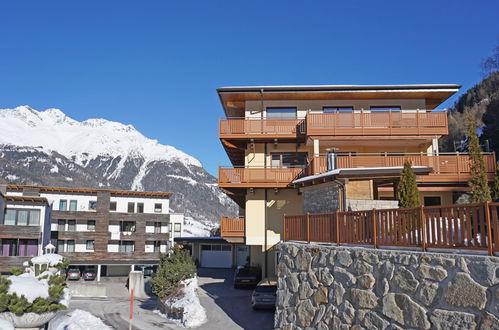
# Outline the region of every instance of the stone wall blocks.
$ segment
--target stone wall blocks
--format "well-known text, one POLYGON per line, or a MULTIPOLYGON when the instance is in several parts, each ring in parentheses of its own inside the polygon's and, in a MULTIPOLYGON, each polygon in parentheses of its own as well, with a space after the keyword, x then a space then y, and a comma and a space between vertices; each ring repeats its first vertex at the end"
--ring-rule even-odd
POLYGON ((308 272, 308 281, 310 284, 312 288, 317 288, 319 284, 319 282, 315 273, 312 270, 308 272))
POLYGON ((314 292, 310 286, 308 282, 304 282, 300 283, 298 292, 299 294, 299 299, 302 300, 309 298, 314 292))
POLYGON ((302 327, 306 327, 310 326, 313 319, 315 315, 315 309, 312 304, 309 300, 306 300, 298 306, 296 310, 296 316, 299 323, 302 327))
POLYGON ((405 266, 409 266, 411 263, 411 256, 406 254, 398 254, 394 256, 394 261, 396 264, 400 264, 405 266))
POLYGON ((420 276, 426 279, 437 281, 439 282, 444 280, 447 276, 448 275, 446 270, 441 266, 431 266, 426 264, 422 264, 421 266, 420 264, 419 270, 420 276))
POLYGON ((458 263, 457 264, 459 268, 462 272, 469 273, 469 271, 466 260, 462 257, 458 259, 458 263))
POLYGON ((329 300, 328 297, 328 288, 324 287, 322 287, 315 291, 315 292, 313 295, 313 301, 315 306, 319 306, 323 304, 327 304, 329 300))
POLYGON ((333 270, 334 276, 336 281, 345 285, 348 287, 350 287, 356 284, 356 278, 351 273, 344 269, 339 267, 334 267, 333 270))
POLYGON ((499 263, 498 258, 492 258, 488 257, 483 261, 475 261, 468 263, 469 268, 471 276, 478 282, 483 285, 491 286, 499 283, 499 263))
POLYGON ((288 277, 287 275, 286 281, 288 288, 292 293, 296 293, 298 290, 300 283, 298 279, 298 277, 296 273, 291 273, 288 277))
POLYGON ((310 269, 311 263, 311 254, 306 251, 303 249, 298 252, 294 260, 295 266, 298 270, 302 271, 306 271, 310 269))
POLYGON ((352 302, 357 306, 363 308, 372 308, 376 307, 378 303, 378 299, 374 292, 370 290, 366 290, 356 289, 355 288, 350 291, 352 302))
POLYGON ((394 273, 393 281, 403 292, 407 293, 414 294, 419 284, 419 282, 415 277, 413 273, 404 266, 400 266, 394 273))
POLYGON ((390 323, 381 317, 375 312, 371 311, 370 311, 363 317, 362 322, 362 324, 368 329, 378 329, 383 330, 387 328, 390 324, 390 323))
POLYGON ((338 282, 334 282, 332 286, 330 287, 328 297, 330 302, 332 302, 335 306, 339 306, 343 301, 343 297, 346 291, 342 284, 338 282))
POLYGON ((360 260, 356 260, 354 263, 353 267, 354 269, 354 273, 357 275, 361 275, 371 273, 373 272, 373 266, 372 266, 364 261, 360 260))
POLYGON ((384 315, 389 318, 406 327, 413 327, 423 329, 429 329, 431 326, 426 314, 426 310, 415 302, 406 294, 388 293, 383 299, 383 305, 382 310, 384 315))
POLYGON ((475 321, 475 315, 470 313, 453 311, 439 309, 435 309, 430 317, 431 322, 436 330, 457 329, 476 329, 477 324, 475 321))
POLYGON ((357 281, 358 285, 362 288, 365 289, 369 289, 373 288, 376 281, 373 275, 371 274, 366 274, 361 276, 360 276, 357 281))
POLYGON ((499 319, 495 316, 487 312, 486 311, 485 316, 481 325, 481 329, 490 329, 499 330, 499 319))
POLYGON ((455 276, 451 283, 449 283, 445 296, 446 302, 450 305, 456 307, 472 308, 480 310, 484 309, 487 301, 486 288, 474 281, 468 273, 459 272, 455 276))
POLYGON ((343 251, 338 251, 336 254, 336 263, 344 267, 349 267, 352 263, 352 259, 350 254, 351 253, 345 250, 341 250, 343 251))
POLYGON ((426 306, 430 306, 435 302, 435 298, 440 295, 440 292, 438 283, 430 282, 431 281, 426 281, 422 283, 421 284, 417 292, 415 297, 426 306))
POLYGON ((345 300, 339 307, 339 312, 340 318, 344 323, 348 324, 352 324, 354 320, 355 314, 355 310, 351 303, 347 300, 345 300))

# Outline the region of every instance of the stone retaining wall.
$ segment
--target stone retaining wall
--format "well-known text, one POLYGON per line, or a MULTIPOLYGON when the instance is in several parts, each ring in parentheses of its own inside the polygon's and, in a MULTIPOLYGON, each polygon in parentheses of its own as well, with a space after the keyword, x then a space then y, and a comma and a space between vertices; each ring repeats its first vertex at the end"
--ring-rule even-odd
POLYGON ((476 255, 461 255, 373 249, 354 247, 341 247, 288 242, 281 243, 278 273, 278 285, 275 329, 403 329, 407 328, 432 329, 499 329, 499 258, 476 255))

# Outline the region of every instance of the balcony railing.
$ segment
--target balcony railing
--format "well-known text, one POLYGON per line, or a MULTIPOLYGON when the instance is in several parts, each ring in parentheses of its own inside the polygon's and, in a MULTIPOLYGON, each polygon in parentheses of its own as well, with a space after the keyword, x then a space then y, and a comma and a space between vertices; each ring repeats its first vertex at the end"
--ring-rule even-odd
POLYGON ((218 182, 220 187, 285 187, 302 173, 304 169, 302 168, 274 168, 252 167, 228 168, 220 167, 219 170, 218 182))
POLYGON ((221 232, 221 236, 224 237, 244 237, 245 235, 245 218, 235 218, 221 217, 220 224, 221 232))
POLYGON ((307 115, 307 135, 357 136, 376 135, 443 135, 448 134, 447 113, 445 110, 432 111, 422 110, 403 110, 399 111, 389 110, 385 111, 367 110, 357 110, 353 112, 343 113, 311 113, 307 115))
POLYGON ((305 133, 305 119, 252 119, 233 118, 219 121, 219 132, 220 138, 245 138, 258 137, 281 138, 294 138, 305 133))
POLYGON ((499 203, 488 203, 462 204, 446 206, 437 206, 378 210, 292 215, 284 215, 284 240, 344 244, 364 245, 377 247, 406 247, 421 248, 425 251, 431 248, 453 250, 483 250, 488 251, 489 255, 499 252, 499 203))
MULTIPOLYGON (((377 154, 345 153, 339 153, 336 157, 336 168, 355 168, 386 167, 403 166, 406 160, 410 160, 413 166, 424 166, 433 168, 433 172, 426 176, 420 176, 418 181, 423 182, 467 182, 471 178, 469 154, 451 153, 440 153, 439 155, 422 153, 390 154, 392 153, 377 154)), ((307 175, 323 173, 327 171, 325 154, 312 159, 306 171, 307 175)), ((485 153, 483 155, 489 180, 493 180, 496 167, 495 153, 485 153)))

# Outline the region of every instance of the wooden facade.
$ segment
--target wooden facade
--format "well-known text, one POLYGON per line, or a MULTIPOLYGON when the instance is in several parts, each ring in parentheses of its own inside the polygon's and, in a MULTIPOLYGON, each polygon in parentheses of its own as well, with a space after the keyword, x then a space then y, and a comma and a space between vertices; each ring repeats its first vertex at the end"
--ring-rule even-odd
POLYGON ((221 236, 225 238, 240 237, 244 237, 245 235, 245 219, 243 218, 235 218, 221 217, 220 223, 221 235, 221 236))

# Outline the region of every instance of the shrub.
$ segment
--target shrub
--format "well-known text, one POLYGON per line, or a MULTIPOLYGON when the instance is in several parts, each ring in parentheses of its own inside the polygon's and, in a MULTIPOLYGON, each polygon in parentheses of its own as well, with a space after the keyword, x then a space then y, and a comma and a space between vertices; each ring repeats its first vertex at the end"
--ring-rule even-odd
POLYGON ((171 255, 162 254, 160 257, 160 263, 156 273, 151 282, 152 292, 161 299, 165 298, 176 292, 180 285, 180 282, 186 279, 191 278, 195 275, 196 268, 191 258, 186 250, 182 250, 177 246, 171 255))
POLYGON ((412 168, 412 164, 410 160, 406 160, 401 175, 400 182, 398 186, 397 195, 399 202, 399 206, 403 208, 419 207, 421 205, 419 197, 419 192, 417 187, 416 176, 414 171, 412 168))

